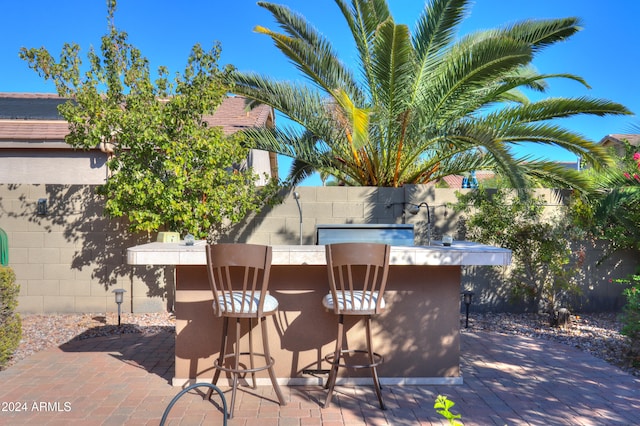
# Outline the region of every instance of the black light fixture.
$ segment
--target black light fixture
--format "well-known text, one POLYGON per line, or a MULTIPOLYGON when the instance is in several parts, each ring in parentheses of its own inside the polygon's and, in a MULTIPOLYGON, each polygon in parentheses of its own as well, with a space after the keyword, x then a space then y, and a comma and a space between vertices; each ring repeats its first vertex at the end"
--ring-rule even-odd
POLYGON ((299 212, 299 244, 301 245, 303 244, 302 235, 302 211, 301 206, 299 201, 300 197, 300 195, 297 191, 293 191, 293 196, 296 201, 299 212))
POLYGON ((37 202, 37 215, 43 216, 47 215, 47 199, 45 198, 39 198, 37 202))
POLYGON ((122 294, 127 291, 123 289, 116 289, 111 292, 115 293, 115 302, 117 303, 118 309, 118 326, 122 325, 121 324, 121 305, 123 302, 124 295, 122 294))
POLYGON ((464 291, 463 293, 462 291, 463 301, 466 307, 466 319, 465 328, 468 328, 469 324, 469 308, 472 301, 473 295, 474 297, 474 292, 470 291, 464 291))

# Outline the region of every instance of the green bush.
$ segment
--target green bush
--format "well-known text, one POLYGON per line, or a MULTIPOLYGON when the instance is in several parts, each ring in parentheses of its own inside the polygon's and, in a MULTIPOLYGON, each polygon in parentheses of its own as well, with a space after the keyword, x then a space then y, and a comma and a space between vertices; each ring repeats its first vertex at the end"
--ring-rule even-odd
POLYGON ((500 246, 512 250, 512 265, 505 280, 514 301, 529 303, 531 308, 549 313, 552 324, 558 309, 566 306, 572 295, 581 294, 577 278, 583 263, 585 251, 579 245, 580 234, 572 228, 565 225, 567 219, 562 215, 547 218, 544 214, 545 201, 530 194, 521 197, 502 189, 491 191, 481 189, 465 194, 458 193, 458 202, 453 208, 466 214, 467 238, 482 243, 500 246))
POLYGON ((0 369, 4 366, 11 357, 18 346, 21 338, 21 320, 19 314, 15 313, 15 309, 17 306, 17 297, 19 293, 19 286, 15 281, 15 275, 12 269, 8 267, 0 266, 0 369))
POLYGON ((631 352, 629 355, 634 366, 640 366, 640 274, 636 274, 624 279, 612 280, 615 282, 629 286, 623 291, 626 301, 621 317, 623 325, 621 333, 627 337, 631 345, 631 352))

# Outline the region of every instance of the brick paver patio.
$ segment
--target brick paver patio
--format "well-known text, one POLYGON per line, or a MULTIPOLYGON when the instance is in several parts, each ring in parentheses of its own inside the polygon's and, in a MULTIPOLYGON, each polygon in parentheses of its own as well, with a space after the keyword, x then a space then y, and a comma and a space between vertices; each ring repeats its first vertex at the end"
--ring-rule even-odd
MULTIPOLYGON (((437 394, 444 394, 456 403, 452 410, 461 414, 465 425, 640 425, 640 380, 578 349, 545 340, 480 332, 462 333, 462 357, 463 385, 431 386, 386 386, 383 390, 388 409, 381 412, 372 388, 337 387, 332 408, 320 409, 326 391, 320 386, 282 387, 289 405, 280 408, 270 386, 239 392, 235 415, 228 425, 417 425, 446 424, 432 407, 437 394)), ((76 341, 35 354, 0 373, 0 425, 34 424, 43 425, 157 425, 167 405, 180 390, 169 385, 173 372, 173 334, 167 332, 147 337, 133 334, 76 341)), ((221 413, 216 402, 203 401, 201 394, 207 389, 190 391, 171 410, 168 425, 221 425, 221 413)))

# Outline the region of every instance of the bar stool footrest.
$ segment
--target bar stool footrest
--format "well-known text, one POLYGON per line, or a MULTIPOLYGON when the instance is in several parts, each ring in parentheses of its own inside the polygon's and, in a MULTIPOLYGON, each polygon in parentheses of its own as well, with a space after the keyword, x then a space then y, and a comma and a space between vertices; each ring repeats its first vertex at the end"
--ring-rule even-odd
MULTIPOLYGON (((374 362, 365 364, 346 364, 340 363, 335 361, 335 355, 333 354, 326 355, 324 358, 325 361, 333 366, 338 366, 338 367, 359 369, 366 368, 371 368, 376 367, 380 365, 384 362, 384 357, 377 353, 373 352, 374 362)), ((341 354, 350 354, 359 353, 368 355, 370 353, 365 350, 341 350, 341 354)), ((343 355, 339 358, 343 359, 343 355)))
MULTIPOLYGON (((266 365, 252 368, 241 368, 237 369, 228 367, 221 366, 218 358, 214 362, 214 367, 222 371, 232 373, 238 374, 243 373, 253 373, 269 369, 271 367, 276 363, 273 357, 270 357, 269 361, 266 365)), ((266 354, 257 353, 253 353, 254 356, 261 357, 267 360, 266 354)), ((224 356, 224 359, 231 358, 235 358, 235 353, 231 353, 224 356)), ((241 352, 239 356, 249 356, 252 354, 249 352, 241 352)))

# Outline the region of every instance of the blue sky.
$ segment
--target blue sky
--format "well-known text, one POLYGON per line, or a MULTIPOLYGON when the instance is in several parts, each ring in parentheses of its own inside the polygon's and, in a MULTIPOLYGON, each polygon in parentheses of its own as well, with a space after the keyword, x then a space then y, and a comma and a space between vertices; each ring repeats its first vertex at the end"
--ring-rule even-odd
MULTIPOLYGON (((614 0, 607 2, 598 0, 476 0, 460 29, 460 35, 479 29, 488 29, 530 18, 553 18, 576 16, 582 19, 583 30, 566 42, 554 46, 536 57, 533 64, 542 73, 573 73, 585 78, 592 88, 587 89, 575 82, 552 80, 547 96, 586 96, 609 99, 623 104, 635 113, 640 112, 640 82, 639 76, 640 34, 637 24, 640 13, 640 2, 636 0, 614 0)), ((150 61, 153 69, 165 64, 172 72, 183 71, 190 48, 197 42, 209 48, 215 40, 222 42, 222 64, 231 63, 241 70, 254 71, 281 79, 296 80, 301 78, 295 69, 271 43, 267 37, 252 32, 256 24, 276 29, 269 13, 256 5, 255 0, 119 0, 115 25, 129 34, 130 40, 150 61)), ((77 42, 85 53, 90 46, 99 49, 101 36, 106 32, 106 0, 62 0, 55 2, 41 0, 3 1, 0 18, 0 92, 54 93, 56 88, 50 83, 46 83, 17 56, 21 47, 45 47, 56 57, 64 42, 77 42)), ((355 58, 346 27, 333 0, 283 0, 275 2, 284 4, 301 13, 335 44, 344 62, 348 63, 355 58)), ((619 117, 581 117, 558 122, 596 142, 610 133, 631 133, 640 120, 634 116, 619 117)), ((388 0, 396 22, 413 26, 424 5, 424 0, 388 0)), ((538 148, 529 153, 559 161, 575 161, 575 157, 566 151, 538 148)), ((319 184, 319 179, 310 179, 307 184, 319 184)), ((281 169, 287 170, 287 161, 281 161, 281 169)))

